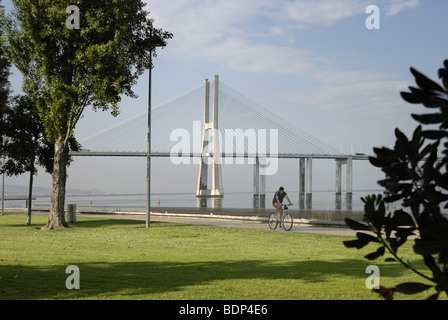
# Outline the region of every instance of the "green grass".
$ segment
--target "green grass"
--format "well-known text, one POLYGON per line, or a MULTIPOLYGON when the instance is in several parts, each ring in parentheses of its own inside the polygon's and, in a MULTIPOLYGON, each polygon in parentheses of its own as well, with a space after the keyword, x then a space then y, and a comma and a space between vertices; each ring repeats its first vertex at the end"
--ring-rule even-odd
MULTIPOLYGON (((380 299, 378 295, 365 288, 365 268, 373 263, 380 267, 381 285, 388 287, 407 281, 420 281, 420 279, 397 263, 384 262, 383 258, 369 263, 363 256, 377 248, 371 246, 358 250, 345 248, 341 242, 354 237, 292 232, 151 222, 151 228, 145 228, 144 221, 78 217, 78 221, 65 230, 44 231, 39 229, 46 223, 47 215, 34 214, 32 226, 25 226, 26 216, 22 214, 7 214, 0 217, 0 299, 234 299, 380 299), (64 286, 68 275, 64 271, 68 265, 77 265, 80 271, 80 290, 69 290, 64 286)), ((432 289, 425 293, 410 296, 395 294, 396 299, 424 299, 432 293, 432 289)), ((403 251, 412 260, 410 243, 403 251)), ((423 264, 416 262, 420 269, 424 270, 423 264)))

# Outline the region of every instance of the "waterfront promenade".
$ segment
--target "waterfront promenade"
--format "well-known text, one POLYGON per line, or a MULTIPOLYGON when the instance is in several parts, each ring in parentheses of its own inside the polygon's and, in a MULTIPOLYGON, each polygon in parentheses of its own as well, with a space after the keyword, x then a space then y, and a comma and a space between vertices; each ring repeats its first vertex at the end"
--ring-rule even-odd
MULTIPOLYGON (((239 216, 218 216, 220 215, 205 216, 181 214, 157 213, 151 213, 151 222, 158 222, 179 223, 188 224, 211 225, 229 227, 251 228, 262 229, 269 229, 266 219, 260 218, 239 216)), ((339 235, 348 235, 352 236, 356 235, 356 231, 349 229, 341 222, 317 221, 312 221, 304 219, 295 219, 293 227, 290 231, 297 232, 304 232, 319 233, 339 235)), ((81 216, 114 219, 123 219, 140 220, 145 221, 147 215, 143 214, 128 214, 124 213, 120 214, 109 214, 85 213, 79 215, 81 216)), ((285 232, 282 228, 274 231, 275 232, 285 232)))
MULTIPOLYGON (((272 210, 268 209, 230 209, 218 208, 214 209, 210 208, 171 208, 165 207, 155 209, 151 214, 151 222, 161 222, 191 224, 210 225, 230 227, 269 229, 267 222, 268 216, 272 210)), ((304 218, 307 214, 307 210, 289 210, 295 222, 291 231, 302 232, 309 232, 344 235, 355 235, 356 232, 348 228, 343 221, 344 217, 354 217, 359 220, 363 214, 359 212, 354 212, 338 211, 338 215, 342 219, 332 220, 319 220, 312 218, 304 218)), ((106 219, 114 219, 137 220, 146 221, 146 212, 105 211, 99 210, 98 211, 77 209, 77 217, 92 217, 106 219)), ((26 209, 19 208, 15 209, 10 208, 6 211, 16 213, 26 213, 26 209)), ((33 214, 47 214, 48 210, 33 210, 33 214)), ((314 213, 308 212, 309 217, 320 213, 316 211, 314 213)), ((324 213, 320 212, 321 217, 324 213)))

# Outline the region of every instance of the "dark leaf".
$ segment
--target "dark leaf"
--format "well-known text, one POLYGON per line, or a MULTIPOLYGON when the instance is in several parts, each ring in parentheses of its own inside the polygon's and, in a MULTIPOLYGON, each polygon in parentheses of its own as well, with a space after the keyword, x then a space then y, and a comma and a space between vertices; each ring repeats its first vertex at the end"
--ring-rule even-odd
POLYGON ((365 258, 367 258, 369 260, 373 260, 385 254, 385 248, 386 247, 382 246, 378 248, 377 251, 374 252, 366 255, 365 258))
POLYGON ((436 290, 439 291, 443 291, 448 292, 448 277, 444 276, 441 280, 436 286, 436 290))
POLYGON ((413 93, 405 92, 401 92, 401 97, 407 102, 412 104, 416 104, 421 103, 427 99, 427 94, 423 93, 425 92, 413 93))
POLYGON ((388 167, 390 164, 390 162, 385 160, 373 157, 369 157, 369 161, 373 166, 381 168, 388 167))
POLYGON ((384 201, 387 202, 394 202, 401 199, 405 197, 407 195, 401 194, 396 194, 392 195, 385 197, 384 201))
POLYGON ((414 221, 411 216, 411 215, 407 213, 401 209, 394 211, 393 215, 390 219, 390 224, 391 222, 394 227, 401 226, 413 226, 415 225, 414 221))
POLYGON ((435 91, 444 92, 444 90, 440 85, 428 78, 424 75, 415 69, 411 67, 411 73, 414 75, 416 82, 420 87, 430 91, 435 91))
POLYGON ((406 294, 415 294, 426 290, 432 287, 433 286, 425 284, 413 282, 406 282, 408 283, 404 283, 397 285, 397 291, 406 294))
POLYGON ((405 155, 409 156, 413 156, 414 152, 411 144, 405 134, 402 132, 397 128, 395 130, 396 139, 397 138, 395 146, 395 150, 400 154, 403 156, 405 155))
POLYGON ((444 119, 442 115, 443 114, 437 113, 433 114, 424 114, 420 115, 412 114, 411 115, 415 120, 423 124, 435 124, 442 123, 444 119))
POLYGON ((343 241, 344 246, 348 248, 355 248, 360 249, 367 245, 369 242, 364 241, 357 239, 358 240, 353 240, 343 241))
POLYGON ((417 151, 421 146, 423 142, 423 140, 421 134, 422 130, 422 126, 420 124, 414 131, 412 139, 412 146, 415 151, 417 151))
POLYGON ((441 107, 447 105, 444 99, 440 97, 440 94, 412 87, 409 87, 411 93, 407 93, 403 92, 401 94, 402 98, 409 103, 415 104, 422 103, 425 107, 435 109, 441 108, 441 107))
POLYGON ((445 68, 442 68, 438 70, 438 75, 441 80, 442 78, 442 81, 446 90, 448 90, 448 66, 445 66, 445 68))
POLYGON ((378 180, 377 183, 384 187, 390 192, 394 190, 397 184, 396 180, 394 179, 387 178, 387 179, 378 180))
POLYGON ((404 238, 404 240, 410 235, 411 235, 415 234, 412 232, 416 229, 413 227, 411 228, 396 228, 396 232, 395 234, 397 238, 404 238))
POLYGON ((441 139, 448 136, 448 132, 439 131, 437 130, 426 130, 422 132, 422 136, 429 139, 441 139))
POLYGON ((446 243, 445 243, 441 241, 430 240, 426 240, 416 239, 415 241, 414 250, 416 253, 424 256, 427 255, 431 255, 439 253, 440 251, 446 247, 446 243))
POLYGON ((426 300, 437 300, 440 293, 441 292, 438 292, 428 297, 426 300))
POLYGON ((413 185, 412 183, 386 183, 384 186, 391 192, 396 193, 402 191, 411 190, 413 185))
POLYGON ((424 261, 427 267, 431 270, 433 274, 433 278, 435 282, 438 282, 440 280, 441 272, 440 268, 437 265, 434 258, 433 257, 429 255, 425 255, 424 257, 424 261))
POLYGON ((397 153, 395 151, 388 148, 382 147, 384 148, 374 148, 373 150, 376 155, 380 158, 393 158, 397 157, 397 153))
POLYGON ((399 244, 396 238, 390 238, 389 241, 390 246, 393 252, 396 253, 398 248, 399 248, 399 244))
POLYGON ((397 128, 395 130, 395 135, 397 139, 397 141, 401 141, 406 143, 409 142, 408 139, 404 133, 397 128))
POLYGON ((430 144, 426 146, 419 154, 417 158, 417 161, 420 161, 421 160, 432 150, 433 146, 434 145, 430 144))
POLYGON ((351 229, 356 230, 363 230, 368 231, 370 230, 368 226, 366 224, 358 222, 348 218, 347 219, 346 217, 345 222, 351 229))
POLYGON ((395 262, 396 260, 396 259, 389 257, 390 258, 386 258, 385 261, 388 262, 395 262))

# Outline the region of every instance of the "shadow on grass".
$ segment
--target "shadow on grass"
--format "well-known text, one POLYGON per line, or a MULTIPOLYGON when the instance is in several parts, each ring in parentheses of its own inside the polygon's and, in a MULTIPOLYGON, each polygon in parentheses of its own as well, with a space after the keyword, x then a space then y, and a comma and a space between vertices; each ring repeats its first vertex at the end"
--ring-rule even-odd
MULTIPOLYGON (((69 274, 65 274, 66 265, 43 266, 39 267, 18 265, 0 266, 0 299, 115 299, 119 297, 154 299, 160 294, 185 290, 189 286, 207 285, 220 280, 252 280, 256 281, 275 280, 275 284, 289 284, 288 279, 297 279, 307 283, 316 284, 322 282, 334 280, 334 286, 340 285, 335 277, 342 276, 364 285, 365 277, 364 271, 365 265, 362 261, 351 259, 346 259, 339 261, 329 261, 316 260, 292 262, 279 264, 278 261, 269 260, 213 261, 187 262, 133 262, 77 264, 80 271, 80 290, 68 290, 65 286, 65 282, 69 274)), ((399 268, 387 268, 387 276, 399 276, 404 273, 399 268)), ((264 290, 263 282, 253 289, 255 295, 264 290)), ((233 294, 238 300, 238 291, 233 294)), ((222 284, 213 289, 220 288, 222 284)), ((247 290, 245 285, 242 289, 247 290)), ((197 288, 192 290, 201 290, 197 288)))
MULTIPOLYGON (((132 227, 132 226, 140 228, 145 228, 146 221, 129 219, 111 219, 103 218, 105 219, 98 218, 94 218, 91 220, 86 220, 78 221, 74 223, 69 223, 69 227, 78 228, 90 228, 111 227, 120 226, 118 227, 128 226, 132 227)), ((170 227, 176 228, 183 227, 191 227, 193 224, 176 223, 172 222, 160 222, 152 221, 150 224, 150 228, 165 227, 163 228, 170 227)))
MULTIPOLYGON (((67 222, 69 228, 95 228, 104 227, 125 226, 129 226, 144 227, 146 222, 147 221, 134 219, 116 218, 99 218, 81 217, 75 222, 67 222)), ((22 214, 23 218, 23 223, 8 223, 8 227, 18 227, 23 228, 23 227, 39 229, 44 226, 45 226, 46 222, 44 224, 42 221, 36 222, 34 218, 31 225, 25 225, 26 219, 25 215, 22 214)), ((152 227, 157 226, 163 225, 165 227, 168 225, 177 227, 182 226, 187 224, 172 223, 168 224, 163 222, 154 222, 154 221, 150 223, 152 227)))
POLYGON ((123 225, 130 226, 134 225, 140 227, 145 225, 145 221, 138 220, 124 219, 119 219, 97 218, 93 218, 86 220, 78 220, 74 222, 69 223, 69 227, 78 228, 95 228, 104 227, 125 226, 123 225))
MULTIPOLYGON (((291 298, 291 296, 279 297, 286 289, 298 283, 291 280, 298 280, 302 283, 324 287, 341 286, 341 280, 364 287, 366 278, 365 269, 368 263, 360 259, 342 258, 338 260, 326 261, 323 255, 308 259, 303 256, 295 262, 293 257, 287 261, 267 255, 257 260, 248 258, 238 259, 241 255, 237 253, 230 259, 221 258, 213 259, 195 257, 194 252, 178 261, 145 261, 145 255, 134 256, 130 262, 126 262, 126 256, 116 252, 111 252, 120 262, 102 262, 78 263, 75 258, 69 264, 70 252, 64 252, 60 260, 55 259, 50 263, 37 262, 35 266, 15 262, 13 255, 4 254, 0 250, 0 300, 5 299, 118 299, 122 298, 153 299, 162 299, 167 296, 179 299, 197 299, 206 297, 201 290, 205 289, 222 292, 217 297, 230 296, 235 299, 262 296, 271 288, 277 292, 273 295, 278 298, 291 298), (77 265, 80 271, 80 290, 68 290, 64 285, 69 274, 65 273, 67 266, 72 264, 77 265), (244 291, 247 295, 239 296, 244 291)), ((113 233, 126 225, 121 234, 135 228, 144 228, 145 221, 101 218, 84 218, 71 225, 73 231, 86 229, 93 234, 89 228, 112 228, 113 233)), ((381 274, 390 277, 403 276, 403 269, 392 264, 387 266, 381 265, 381 274)), ((180 227, 191 228, 193 225, 169 223, 151 222, 152 228, 180 227)), ((18 238, 32 241, 29 231, 25 230, 18 238)), ((59 237, 57 241, 73 241, 73 238, 59 237)), ((12 240, 19 230, 15 228, 9 235, 12 240)), ((174 232, 169 237, 183 236, 184 233, 174 232)), ((71 234, 70 229, 57 233, 59 235, 71 234)), ((275 238, 284 234, 276 233, 269 233, 275 238)), ((15 226, 18 220, 13 220, 8 226, 15 226)), ((142 237, 137 239, 145 239, 146 232, 141 232, 142 237)), ((41 231, 51 236, 53 231, 41 231)), ((54 250, 50 247, 47 254, 52 254, 54 250)), ((84 249, 91 250, 88 242, 84 249)), ((30 254, 30 260, 23 260, 32 263, 32 258, 30 254)), ((269 249, 270 253, 275 255, 275 251, 269 249)), ((41 241, 48 240, 42 236, 41 241)), ((302 286, 298 291, 304 291, 302 286)), ((24 225, 17 225, 24 229, 24 225)), ((107 237, 103 241, 112 239, 107 237)))

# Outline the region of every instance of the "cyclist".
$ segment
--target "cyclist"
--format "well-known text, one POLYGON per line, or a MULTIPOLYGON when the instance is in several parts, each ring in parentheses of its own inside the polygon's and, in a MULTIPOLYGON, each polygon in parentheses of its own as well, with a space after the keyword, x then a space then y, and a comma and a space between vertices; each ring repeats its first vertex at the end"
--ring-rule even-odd
POLYGON ((284 190, 284 187, 280 187, 278 191, 275 192, 273 200, 273 205, 276 209, 275 215, 278 216, 279 216, 280 226, 281 228, 281 221, 283 213, 282 206, 283 199, 286 198, 289 203, 289 205, 292 205, 291 201, 287 194, 284 190))

